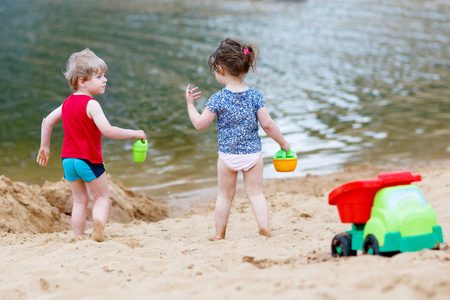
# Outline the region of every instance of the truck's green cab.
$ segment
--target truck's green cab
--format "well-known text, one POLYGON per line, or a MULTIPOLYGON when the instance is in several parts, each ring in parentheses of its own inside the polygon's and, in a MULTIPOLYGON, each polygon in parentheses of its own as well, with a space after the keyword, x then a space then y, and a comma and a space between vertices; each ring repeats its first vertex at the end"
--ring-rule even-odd
POLYGON ((443 238, 441 228, 438 224, 435 212, 432 206, 429 205, 419 188, 413 185, 403 185, 384 188, 378 191, 375 196, 370 218, 364 227, 363 235, 365 242, 370 234, 376 239, 380 252, 393 252, 398 251, 402 252, 415 251, 427 248, 429 249, 438 246, 439 242, 443 243, 443 238))

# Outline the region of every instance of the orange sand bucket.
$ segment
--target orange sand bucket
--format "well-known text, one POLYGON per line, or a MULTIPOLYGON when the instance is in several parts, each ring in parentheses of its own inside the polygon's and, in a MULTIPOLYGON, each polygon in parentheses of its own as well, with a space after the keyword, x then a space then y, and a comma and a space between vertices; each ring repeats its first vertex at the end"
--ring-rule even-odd
POLYGON ((297 158, 297 154, 293 151, 291 149, 287 152, 284 150, 279 150, 273 157, 273 163, 276 170, 276 171, 281 172, 293 172, 296 168, 298 159, 297 158))

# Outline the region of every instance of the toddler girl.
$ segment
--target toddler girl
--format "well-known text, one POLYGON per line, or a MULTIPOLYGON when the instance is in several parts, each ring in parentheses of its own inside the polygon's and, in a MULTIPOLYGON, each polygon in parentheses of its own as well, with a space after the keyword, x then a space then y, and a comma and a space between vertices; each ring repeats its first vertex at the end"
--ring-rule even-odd
POLYGON ((267 110, 265 101, 261 92, 246 85, 243 80, 250 69, 255 70, 257 51, 256 47, 250 44, 246 45, 237 40, 226 38, 209 58, 208 63, 212 72, 214 70, 216 80, 225 86, 222 90, 212 95, 207 102, 205 110, 200 115, 194 105, 194 101, 200 98, 201 92, 196 92, 197 87, 191 89, 189 84, 186 89, 187 110, 192 123, 197 130, 202 130, 208 127, 217 116, 218 149, 219 153, 218 164, 218 194, 215 209, 216 240, 224 239, 232 202, 236 191, 237 172, 242 170, 246 194, 252 206, 261 235, 270 237, 268 204, 263 194, 263 159, 261 153, 261 141, 258 131, 258 122, 266 133, 285 150, 289 150, 290 146, 283 136, 280 130, 271 118, 267 110))

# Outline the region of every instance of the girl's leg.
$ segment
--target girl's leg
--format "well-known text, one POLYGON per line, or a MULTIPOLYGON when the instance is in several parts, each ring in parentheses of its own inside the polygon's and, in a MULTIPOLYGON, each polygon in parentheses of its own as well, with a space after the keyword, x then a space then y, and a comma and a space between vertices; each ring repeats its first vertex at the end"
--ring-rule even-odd
POLYGON ((103 242, 105 240, 104 235, 104 229, 106 225, 109 213, 110 204, 108 183, 107 178, 106 171, 98 178, 87 183, 90 192, 94 200, 94 206, 92 212, 93 225, 93 229, 92 238, 99 242, 103 242))
POLYGON ((215 240, 225 239, 226 230, 232 202, 236 192, 236 186, 237 172, 229 169, 223 161, 219 157, 218 162, 218 195, 215 207, 215 223, 216 231, 215 240))
POLYGON ((82 235, 85 233, 86 215, 86 210, 89 200, 89 196, 87 188, 85 182, 81 179, 73 181, 69 181, 69 185, 72 191, 73 197, 73 204, 71 221, 73 230, 75 235, 82 235))
POLYGON ((243 172, 244 181, 245 189, 247 196, 252 206, 256 219, 259 229, 259 233, 265 236, 270 237, 268 204, 263 194, 263 168, 264 166, 262 156, 255 165, 250 170, 243 172))

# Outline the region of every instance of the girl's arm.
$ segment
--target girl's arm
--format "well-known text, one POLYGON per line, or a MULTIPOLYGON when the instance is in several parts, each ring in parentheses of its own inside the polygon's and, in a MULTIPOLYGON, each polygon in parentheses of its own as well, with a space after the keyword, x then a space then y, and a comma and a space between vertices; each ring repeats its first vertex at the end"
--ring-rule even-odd
POLYGON ((50 153, 50 143, 53 126, 62 119, 62 105, 53 111, 45 118, 43 119, 41 127, 41 144, 39 152, 36 161, 40 166, 47 166, 49 161, 50 153))
POLYGON ((201 92, 192 93, 198 89, 197 86, 191 90, 189 84, 186 89, 186 94, 187 108, 190 120, 195 128, 200 131, 206 129, 213 121, 216 116, 216 114, 212 112, 206 107, 201 115, 197 110, 194 104, 194 101, 200 98, 201 92))
POLYGON ((260 124, 263 129, 266 133, 268 135, 276 142, 280 145, 281 148, 287 151, 289 151, 290 147, 290 144, 286 141, 279 128, 270 116, 266 107, 261 107, 257 112, 257 116, 260 124))
POLYGON ((132 138, 145 140, 146 136, 145 132, 141 130, 137 130, 125 129, 119 127, 111 126, 104 113, 99 103, 95 100, 90 100, 87 105, 87 113, 90 118, 93 119, 96 125, 104 136, 108 138, 115 139, 125 139, 132 138))

